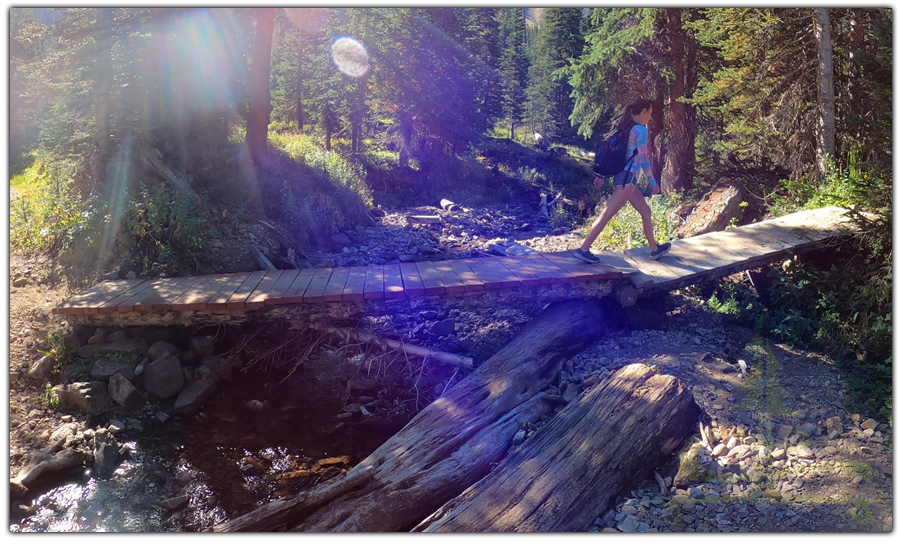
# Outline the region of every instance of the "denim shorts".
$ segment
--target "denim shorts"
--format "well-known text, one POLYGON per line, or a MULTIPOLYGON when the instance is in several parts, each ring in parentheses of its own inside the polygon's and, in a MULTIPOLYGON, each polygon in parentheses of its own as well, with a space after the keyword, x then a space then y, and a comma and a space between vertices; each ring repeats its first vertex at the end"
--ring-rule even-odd
POLYGON ((620 173, 614 176, 613 183, 614 186, 624 186, 630 184, 637 184, 637 177, 635 173, 628 170, 625 170, 620 173))

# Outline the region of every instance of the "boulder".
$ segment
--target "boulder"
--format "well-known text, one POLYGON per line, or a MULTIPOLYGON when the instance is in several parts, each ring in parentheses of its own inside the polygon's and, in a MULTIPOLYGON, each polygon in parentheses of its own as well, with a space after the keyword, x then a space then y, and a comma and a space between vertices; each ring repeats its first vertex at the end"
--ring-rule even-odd
POLYGON ((37 380, 42 380, 47 377, 57 364, 57 358, 53 355, 45 355, 33 364, 28 373, 28 377, 37 380))
POLYGON ((215 382, 201 379, 189 382, 181 392, 179 393, 174 406, 174 411, 176 415, 187 415, 195 413, 209 398, 215 392, 216 388, 215 382))
POLYGON ((132 384, 127 377, 121 374, 116 374, 109 379, 108 389, 111 399, 129 411, 135 411, 141 408, 147 398, 132 384))
POLYGON ((429 330, 432 336, 439 337, 451 335, 455 332, 455 320, 451 317, 443 320, 434 323, 429 330))
POLYGON ((167 355, 148 364, 143 375, 144 388, 149 395, 157 399, 166 399, 179 393, 184 386, 185 380, 181 364, 178 359, 171 355, 167 355))
POLYGON ((108 334, 105 339, 105 342, 110 343, 121 341, 128 339, 128 333, 123 329, 118 329, 108 334))
POLYGON ((60 407, 81 411, 93 415, 98 415, 108 411, 111 406, 107 383, 94 381, 96 382, 78 382, 64 386, 56 386, 52 389, 59 401, 60 407))
POLYGON ((114 375, 121 375, 130 381, 134 378, 134 367, 127 363, 104 358, 100 358, 95 362, 90 371, 91 378, 95 380, 108 382, 114 375))
POLYGON ((98 429, 95 433, 93 455, 94 458, 93 469, 96 474, 101 477, 108 477, 114 472, 119 456, 119 447, 118 443, 110 433, 105 429, 98 429))
POLYGON ((151 360, 155 360, 167 353, 176 357, 178 356, 180 352, 178 348, 166 341, 161 340, 152 344, 147 351, 147 355, 151 360))
POLYGON ((200 366, 207 366, 214 379, 220 379, 225 381, 229 381, 233 378, 232 367, 229 361, 222 357, 215 355, 206 355, 201 360, 200 366))
POLYGON ((215 337, 210 335, 203 336, 194 336, 189 339, 188 344, 189 349, 194 351, 201 357, 208 356, 214 354, 215 344, 215 337))

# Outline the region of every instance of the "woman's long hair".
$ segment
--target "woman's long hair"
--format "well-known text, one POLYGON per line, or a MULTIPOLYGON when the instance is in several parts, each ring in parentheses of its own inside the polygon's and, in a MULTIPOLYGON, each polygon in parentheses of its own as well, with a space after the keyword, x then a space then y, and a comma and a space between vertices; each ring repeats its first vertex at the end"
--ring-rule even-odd
POLYGON ((608 139, 626 129, 633 121, 633 117, 644 110, 652 107, 652 103, 650 100, 638 99, 626 107, 622 115, 615 120, 610 130, 604 138, 608 139))

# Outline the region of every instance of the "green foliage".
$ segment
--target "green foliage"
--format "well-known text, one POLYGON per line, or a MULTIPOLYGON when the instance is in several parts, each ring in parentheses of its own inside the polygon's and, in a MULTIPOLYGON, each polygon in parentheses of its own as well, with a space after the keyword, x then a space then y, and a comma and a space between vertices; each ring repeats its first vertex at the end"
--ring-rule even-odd
POLYGON ((847 388, 853 397, 846 407, 849 412, 862 412, 871 413, 876 420, 882 423, 887 423, 892 426, 892 369, 891 364, 892 358, 889 357, 884 363, 863 363, 856 361, 847 361, 844 366, 848 373, 847 388))
MULTIPOLYGON (((643 229, 640 214, 628 203, 610 220, 594 244, 594 248, 620 250, 644 246, 648 245, 643 229)), ((671 196, 652 196, 646 199, 651 208, 654 227, 654 236, 657 242, 661 244, 675 238, 675 232, 680 223, 680 219, 677 213, 681 203, 680 195, 676 194, 671 196)), ((586 222, 583 233, 586 234, 595 217, 593 217, 586 222)))
POLYGON ((10 187, 17 192, 18 199, 10 203, 10 247, 26 251, 54 251, 71 249, 75 241, 84 234, 99 228, 101 212, 89 201, 84 201, 73 188, 71 178, 75 166, 58 165, 49 170, 42 161, 37 161, 10 180, 10 187))
POLYGON ((207 248, 211 240, 218 238, 218 233, 212 225, 208 208, 193 197, 166 183, 151 189, 143 184, 135 197, 129 201, 123 220, 120 240, 131 255, 135 264, 146 273, 156 268, 174 272, 179 264, 186 263, 196 269, 209 258, 207 248))
POLYGON ((40 397, 41 403, 46 407, 55 410, 59 408, 60 402, 57 394, 53 389, 54 385, 48 382, 45 385, 40 397))
POLYGON ((273 210, 288 223, 293 238, 302 246, 318 242, 342 229, 365 223, 367 210, 372 204, 371 190, 364 181, 365 171, 362 166, 350 163, 339 151, 329 151, 322 148, 311 136, 295 134, 272 134, 270 138, 270 145, 300 164, 290 182, 284 179, 277 194, 279 203, 273 210))

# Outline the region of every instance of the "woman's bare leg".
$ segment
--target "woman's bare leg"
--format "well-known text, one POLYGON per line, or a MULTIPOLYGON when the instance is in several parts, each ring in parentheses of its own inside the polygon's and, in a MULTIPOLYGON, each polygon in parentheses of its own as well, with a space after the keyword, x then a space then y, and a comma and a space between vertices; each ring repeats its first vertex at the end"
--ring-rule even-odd
POLYGON ((629 189, 628 200, 641 217, 643 230, 648 242, 651 251, 656 250, 657 244, 654 237, 652 217, 652 211, 641 192, 635 186, 629 189))
POLYGON ((606 225, 624 205, 630 198, 627 192, 629 188, 635 190, 634 186, 628 186, 624 187, 615 187, 613 193, 608 200, 606 205, 598 217, 592 225, 590 230, 581 247, 583 250, 589 250, 606 225))

